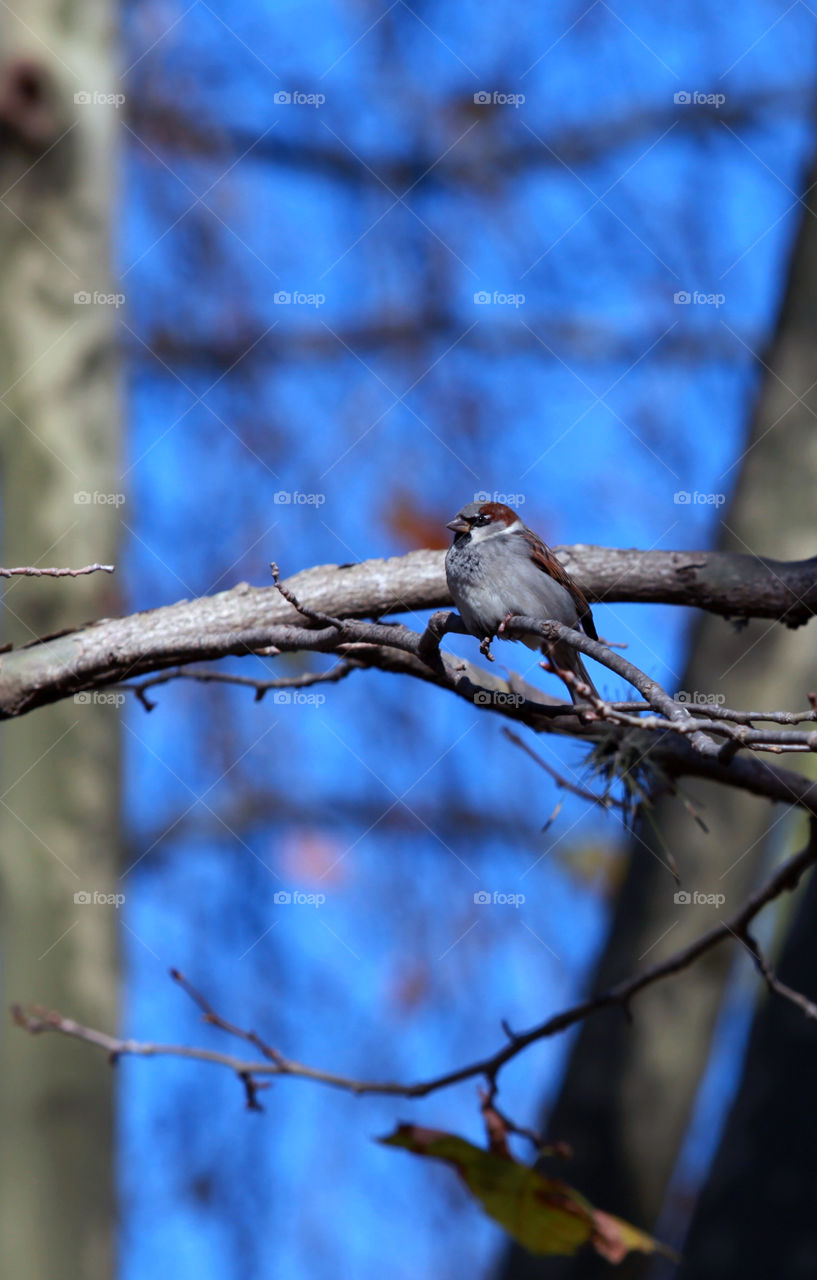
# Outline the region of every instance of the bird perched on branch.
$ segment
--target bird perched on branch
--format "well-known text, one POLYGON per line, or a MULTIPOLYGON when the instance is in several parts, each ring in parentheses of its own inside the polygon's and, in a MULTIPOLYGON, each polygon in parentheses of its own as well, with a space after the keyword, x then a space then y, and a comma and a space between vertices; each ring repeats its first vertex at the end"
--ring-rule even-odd
MULTIPOLYGON (((469 502, 446 527, 456 535, 445 559, 446 575, 451 596, 469 633, 480 639, 483 651, 512 615, 521 615, 543 621, 554 620, 572 628, 580 627, 592 640, 598 638, 590 608, 585 596, 543 540, 523 523, 517 512, 500 502, 469 502)), ((566 642, 549 643, 537 634, 521 637, 527 646, 545 653, 555 665, 571 672, 598 697, 578 650, 566 642)), ((571 684, 567 684, 573 703, 584 700, 571 684)))

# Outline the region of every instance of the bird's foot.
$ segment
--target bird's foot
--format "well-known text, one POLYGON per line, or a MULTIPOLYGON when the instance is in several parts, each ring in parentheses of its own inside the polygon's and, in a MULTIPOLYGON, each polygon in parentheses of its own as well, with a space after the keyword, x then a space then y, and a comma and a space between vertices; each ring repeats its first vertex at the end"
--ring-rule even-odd
POLYGON ((480 642, 480 652, 489 660, 493 662, 495 660, 490 648, 493 636, 485 636, 480 642))

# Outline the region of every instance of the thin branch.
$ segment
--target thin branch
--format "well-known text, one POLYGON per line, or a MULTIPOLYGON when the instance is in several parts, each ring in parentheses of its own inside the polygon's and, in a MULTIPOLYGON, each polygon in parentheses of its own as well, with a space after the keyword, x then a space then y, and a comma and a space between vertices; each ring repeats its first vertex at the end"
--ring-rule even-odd
MULTIPOLYGON (((769 711, 740 710, 725 707, 710 701, 690 702, 676 694, 676 701, 682 702, 692 716, 702 719, 721 719, 751 726, 758 720, 768 722, 783 724, 795 724, 817 720, 817 707, 813 704, 810 710, 796 712, 779 710, 769 711)), ((650 711, 650 704, 645 702, 618 702, 607 704, 618 712, 631 713, 650 711)), ((815 699, 817 695, 808 693, 809 700, 815 699)), ((604 641, 610 647, 615 647, 604 641)), ((567 711, 572 711, 568 706, 567 711)))
MULTIPOLYGON (((628 660, 610 650, 606 645, 556 621, 543 622, 532 618, 517 616, 504 623, 505 634, 521 638, 532 633, 540 635, 547 643, 566 642, 622 677, 641 693, 652 709, 662 714, 670 723, 668 727, 688 734, 692 746, 703 755, 717 754, 718 747, 700 728, 698 723, 690 716, 685 704, 677 702, 654 680, 628 660)), ((559 671, 563 681, 573 673, 559 671)))
POLYGON ((27 566, 12 568, 0 568, 0 577, 24 576, 33 577, 41 577, 45 576, 54 578, 67 577, 76 577, 98 572, 114 573, 116 566, 95 563, 78 569, 64 568, 40 568, 32 566, 27 566))
POLYGON ((770 964, 763 954, 756 940, 746 928, 738 935, 744 943, 752 956, 759 971, 771 992, 791 1002, 803 1012, 808 1019, 817 1020, 817 1005, 801 993, 788 986, 777 978, 770 964))
POLYGON ((171 977, 197 1006, 202 1011, 202 1020, 208 1024, 213 1025, 257 1048, 267 1060, 277 1063, 282 1062, 282 1056, 264 1041, 253 1031, 247 1031, 228 1021, 218 1014, 203 994, 177 969, 173 968, 169 971, 171 977))
MULTIPOLYGON (((614 742, 614 728, 591 723, 576 714, 576 708, 549 697, 514 674, 507 682, 460 659, 455 661, 443 653, 440 671, 419 660, 408 644, 400 649, 360 643, 339 645, 339 650, 362 665, 385 671, 407 674, 445 688, 474 705, 499 712, 504 718, 528 725, 538 732, 551 732, 587 743, 597 743, 603 730, 606 742, 614 742)), ((645 731, 642 745, 633 736, 639 729, 624 729, 634 750, 661 768, 668 778, 690 776, 709 779, 784 803, 797 805, 810 813, 817 813, 817 785, 800 775, 776 767, 761 759, 722 759, 723 746, 713 743, 706 755, 691 748, 683 735, 673 734, 667 720, 661 720, 662 733, 656 733, 651 744, 645 731)), ((578 632, 571 633, 581 644, 593 644, 578 632)), ((540 624, 526 623, 531 628, 540 624)))
MULTIPOLYGON (((757 751, 767 751, 778 754, 787 751, 817 752, 817 730, 807 731, 755 729, 743 724, 739 718, 744 713, 734 712, 734 722, 731 717, 722 719, 698 717, 689 721, 671 722, 655 716, 638 716, 621 710, 619 705, 593 698, 592 705, 600 719, 617 725, 634 727, 650 732, 670 730, 683 735, 691 735, 699 731, 726 738, 734 747, 730 755, 742 747, 757 751)), ((780 723, 788 723, 781 717, 795 716, 799 713, 780 712, 780 723)), ((800 720, 813 720, 812 713, 800 713, 800 720)), ((725 757, 723 749, 720 756, 725 757)))
MULTIPOLYGON (((204 1022, 217 1027, 251 1045, 259 1050, 267 1060, 276 1064, 282 1061, 281 1055, 264 1041, 253 1031, 247 1031, 220 1017, 206 999, 184 976, 179 970, 171 969, 170 975, 201 1010, 204 1022)), ((256 1079, 256 1074, 247 1069, 236 1071, 244 1087, 247 1109, 259 1112, 264 1110, 258 1099, 259 1090, 271 1087, 271 1082, 256 1079)))
POLYGON ((539 765, 555 782, 560 789, 566 790, 583 799, 606 809, 613 807, 624 808, 622 802, 608 794, 599 795, 568 780, 538 754, 522 739, 505 725, 501 731, 507 739, 523 751, 539 765))
MULTIPOLYGON (((292 1076, 311 1080, 358 1094, 394 1095, 409 1098, 422 1097, 472 1078, 485 1077, 493 1086, 502 1067, 532 1044, 562 1032, 603 1009, 617 1006, 627 1011, 633 998, 646 988, 689 967, 704 954, 730 937, 746 940, 750 923, 764 907, 784 892, 794 890, 805 872, 817 862, 817 818, 812 816, 807 846, 779 867, 730 919, 724 921, 666 960, 625 981, 554 1016, 522 1034, 505 1029, 509 1042, 493 1055, 425 1081, 406 1083, 357 1079, 315 1068, 282 1056, 253 1032, 244 1031, 218 1016, 206 1000, 180 976, 175 977, 204 1012, 206 1020, 252 1044, 265 1056, 256 1062, 217 1051, 197 1047, 119 1039, 38 1007, 25 1012, 18 1006, 12 1007, 15 1023, 33 1034, 50 1030, 91 1044, 107 1051, 114 1060, 123 1055, 147 1057, 168 1056, 192 1059, 226 1067, 237 1074, 246 1088, 248 1079, 292 1076)), ((790 999, 798 997, 775 979, 772 989, 790 999)), ((810 1003, 803 996, 795 1000, 808 1016, 812 1016, 810 1003)))
POLYGON ((487 1090, 479 1089, 481 1107, 490 1143, 494 1131, 503 1143, 509 1133, 523 1138, 532 1144, 538 1156, 556 1155, 564 1159, 569 1157, 573 1154, 566 1143, 547 1145, 541 1135, 528 1127, 520 1126, 498 1107, 496 1100, 499 1085, 495 1079, 489 1082, 487 1090))
POLYGON ((275 562, 270 562, 270 569, 275 588, 283 598, 307 619, 320 625, 333 627, 340 632, 344 630, 344 623, 340 619, 309 607, 301 603, 293 591, 280 582, 280 572, 278 566, 275 562))
MULTIPOLYGON (((727 720, 751 726, 756 720, 782 724, 794 724, 810 721, 817 721, 817 707, 813 706, 809 711, 771 711, 737 710, 724 707, 714 703, 686 703, 691 714, 706 718, 727 720)), ((816 696, 812 693, 808 694, 810 700, 816 696)), ((632 710, 638 708, 628 707, 623 710, 632 710)))
MULTIPOLYGON (((661 715, 644 717, 618 710, 616 706, 596 696, 571 672, 558 669, 558 674, 566 684, 576 687, 593 708, 593 713, 600 719, 650 732, 673 732, 688 736, 694 748, 706 755, 719 754, 728 760, 742 747, 779 754, 784 751, 817 751, 817 730, 807 731, 756 729, 722 718, 702 719, 691 714, 691 704, 672 697, 655 681, 626 659, 614 653, 603 643, 555 621, 539 622, 531 618, 515 617, 502 625, 504 632, 513 637, 537 632, 548 642, 566 642, 626 679, 646 698, 649 707, 661 715), (734 745, 728 752, 712 741, 712 734, 728 738, 734 745)), ((802 719, 814 720, 814 709, 800 714, 802 719)), ((791 713, 772 713, 772 718, 785 716, 791 713)))
POLYGON ((205 683, 218 683, 251 688, 255 690, 255 701, 259 703, 270 690, 310 687, 322 683, 334 683, 343 679, 356 669, 356 664, 349 661, 341 661, 326 672, 301 674, 264 680, 211 670, 198 671, 184 668, 178 668, 137 683, 121 683, 116 687, 133 692, 148 712, 153 710, 157 704, 146 697, 147 690, 181 679, 205 683))

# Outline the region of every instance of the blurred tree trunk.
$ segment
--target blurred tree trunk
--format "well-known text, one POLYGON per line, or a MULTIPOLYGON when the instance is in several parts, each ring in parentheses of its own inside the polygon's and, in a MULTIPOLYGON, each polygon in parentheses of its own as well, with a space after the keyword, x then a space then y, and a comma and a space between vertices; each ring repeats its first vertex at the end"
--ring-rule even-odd
MULTIPOLYGON (((682 1274, 696 1279, 723 1275, 725 1268, 747 1280, 774 1275, 782 1280, 798 1280, 817 1275, 817 1119, 813 1097, 817 1032, 800 1011, 774 997, 762 998, 746 1057, 742 1083, 691 1227, 682 1274)), ((811 522, 811 554, 815 549, 814 496, 817 486, 817 249, 817 164, 807 185, 807 209, 796 250, 777 341, 769 363, 778 376, 767 381, 760 409, 769 423, 779 424, 769 434, 770 449, 750 455, 745 468, 766 491, 766 502, 775 508, 782 539, 795 521, 811 522)), ((812 874, 798 905, 796 917, 784 945, 778 972, 782 980, 817 1000, 817 878, 812 874)), ((817 690, 817 653, 810 624, 811 656, 805 671, 796 671, 802 689, 817 690)))
MULTIPOLYGON (((741 1276, 743 1280, 811 1280, 817 1273, 817 1110, 814 1105, 815 1052, 817 1045, 816 1026, 791 1004, 769 995, 762 998, 748 1049, 743 1080, 708 1179, 695 1212, 679 1275, 690 1280, 718 1280, 726 1274, 741 1276)), ((776 972, 782 980, 817 1002, 817 877, 812 873, 776 972)))
MULTIPOLYGON (((601 1013, 584 1024, 568 1061, 561 1093, 542 1126, 550 1138, 570 1142, 577 1156, 566 1176, 593 1201, 647 1229, 656 1227, 709 1053, 711 1036, 736 950, 723 946, 684 973, 644 992, 632 1005, 633 1023, 615 1011, 601 1013)), ((770 860, 795 847, 804 828, 781 809, 720 787, 703 784, 689 788, 710 831, 705 836, 675 799, 661 799, 654 812, 660 839, 646 831, 633 844, 625 882, 614 910, 609 939, 591 987, 600 990, 665 957, 713 925, 715 907, 674 904, 675 884, 662 862, 662 842, 673 852, 685 889, 726 895, 726 910, 735 908, 770 860)), ((815 553, 814 496, 817 491, 817 324, 817 226, 813 207, 806 215, 794 250, 776 337, 763 362, 767 368, 734 495, 722 519, 717 544, 722 549, 799 559, 815 553)), ((703 695, 724 694, 727 706, 800 709, 817 680, 813 626, 795 631, 759 620, 738 631, 711 615, 696 620, 688 664, 677 687, 703 695)), ((606 1276, 606 1263, 588 1254, 569 1261, 541 1260, 512 1248, 501 1273, 515 1279, 606 1276)), ((744 1212, 757 1210, 762 1168, 745 1169, 744 1212)), ((643 1274, 650 1263, 635 1257, 618 1269, 622 1277, 643 1274)), ((808 756, 788 756, 786 767, 814 772, 808 756)))
MULTIPOLYGON (((77 0, 69 6, 50 0, 14 1, 0 10, 3 59, 0 69, 0 260, 4 285, 0 305, 0 413, 3 478, 3 564, 75 565, 115 561, 119 524, 118 508, 97 499, 120 488, 113 306, 74 300, 77 293, 109 292, 109 240, 114 162, 115 107, 92 98, 114 90, 113 9, 98 0, 77 0)), ((4 1007, 15 1001, 64 1008, 97 1026, 117 1024, 117 923, 113 906, 75 904, 77 891, 109 893, 116 889, 119 808, 117 712, 113 706, 69 701, 3 725, 0 800, 0 974, 4 1007)), ((113 1272, 112 1072, 108 1064, 68 1042, 49 1052, 10 1024, 7 1012, 0 1021, 0 1240, 4 1274, 34 1280, 97 1280, 113 1272)), ((111 578, 99 574, 77 579, 13 579, 3 585, 3 639, 16 645, 116 609, 111 578)))

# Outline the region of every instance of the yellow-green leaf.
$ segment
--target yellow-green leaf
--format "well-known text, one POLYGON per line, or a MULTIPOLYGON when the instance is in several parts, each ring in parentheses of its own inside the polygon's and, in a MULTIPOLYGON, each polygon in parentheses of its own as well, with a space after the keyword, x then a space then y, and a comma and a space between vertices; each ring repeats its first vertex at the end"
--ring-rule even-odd
POLYGON ((505 1155, 479 1148, 459 1136, 410 1124, 401 1124, 394 1133, 378 1140, 383 1144, 403 1148, 415 1154, 445 1161, 453 1167, 488 1214, 531 1253, 573 1255, 582 1244, 589 1243, 610 1262, 619 1262, 631 1250, 668 1252, 659 1243, 622 1220, 596 1210, 578 1193, 560 1180, 547 1178, 536 1170, 505 1155))

